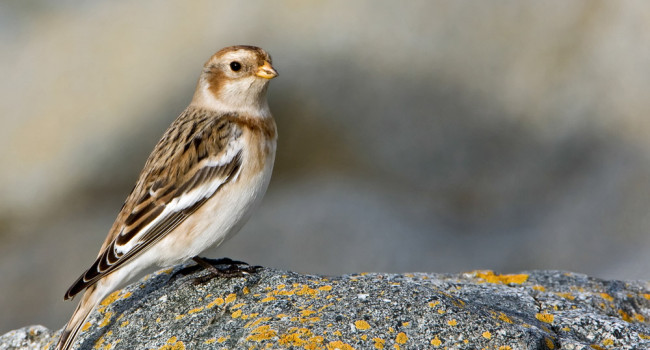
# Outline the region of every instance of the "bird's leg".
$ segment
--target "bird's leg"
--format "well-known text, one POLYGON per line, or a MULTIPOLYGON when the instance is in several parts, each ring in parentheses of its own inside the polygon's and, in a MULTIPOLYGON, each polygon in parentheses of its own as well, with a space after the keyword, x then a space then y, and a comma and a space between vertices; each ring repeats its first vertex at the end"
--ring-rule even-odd
POLYGON ((198 265, 211 272, 210 274, 195 279, 194 284, 201 284, 216 277, 225 277, 229 278, 234 277, 241 277, 248 274, 257 272, 262 266, 251 266, 244 262, 232 260, 228 258, 215 259, 207 259, 196 256, 192 258, 198 265), (227 268, 218 268, 217 265, 227 265, 227 268))

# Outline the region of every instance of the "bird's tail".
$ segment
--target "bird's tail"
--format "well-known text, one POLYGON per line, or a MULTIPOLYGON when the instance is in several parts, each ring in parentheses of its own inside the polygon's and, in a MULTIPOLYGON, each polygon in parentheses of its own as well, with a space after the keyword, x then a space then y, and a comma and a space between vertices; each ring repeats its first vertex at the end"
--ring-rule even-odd
POLYGON ((69 350, 75 340, 88 316, 93 309, 101 300, 106 295, 103 288, 96 288, 99 286, 95 285, 90 287, 86 290, 72 316, 66 325, 54 350, 69 350))

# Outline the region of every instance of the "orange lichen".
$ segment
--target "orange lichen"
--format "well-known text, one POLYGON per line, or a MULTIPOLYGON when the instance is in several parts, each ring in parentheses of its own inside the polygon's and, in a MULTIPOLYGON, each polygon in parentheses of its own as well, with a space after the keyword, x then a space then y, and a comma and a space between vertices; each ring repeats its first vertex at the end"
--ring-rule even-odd
POLYGON ((404 332, 399 332, 396 337, 395 342, 399 344, 404 344, 408 341, 408 337, 407 336, 404 332))
POLYGON ((269 325, 263 325, 256 328, 251 331, 252 334, 247 337, 247 340, 250 340, 258 342, 265 340, 267 340, 277 336, 277 332, 275 330, 271 329, 269 325))
POLYGON ((501 275, 495 274, 493 271, 488 270, 484 271, 477 271, 476 274, 477 277, 489 283, 504 284, 521 284, 527 281, 530 275, 524 274, 505 274, 501 275))
POLYGON ((600 293, 600 296, 604 299, 611 302, 612 301, 615 299, 610 295, 606 293, 600 293))
POLYGON ((308 316, 312 314, 316 313, 316 311, 310 310, 306 309, 308 310, 304 310, 300 311, 300 314, 304 317, 308 316))
POLYGON ((231 303, 235 301, 236 299, 236 294, 232 293, 230 294, 225 298, 225 302, 227 303, 231 303))
POLYGON ((552 323, 554 320, 554 315, 546 313, 537 313, 535 317, 540 321, 543 322, 548 323, 552 323))
POLYGON ((327 344, 327 350, 354 350, 354 348, 348 344, 340 341, 334 341, 327 344))
POLYGON ((622 319, 627 322, 633 322, 632 319, 628 313, 623 310, 618 310, 618 312, 622 319))
POLYGON ((362 320, 358 320, 354 322, 356 328, 360 330, 367 330, 371 328, 371 326, 366 321, 362 320))
POLYGON ((575 300, 575 296, 573 294, 566 292, 557 292, 555 294, 566 299, 573 300, 575 300))
POLYGON ((211 308, 215 306, 224 304, 224 299, 219 297, 216 298, 205 307, 210 308, 211 308))
POLYGON ((482 333, 482 336, 487 339, 491 339, 492 335, 491 333, 492 332, 486 331, 482 333))
POLYGON ((555 349, 555 345, 551 338, 546 337, 544 338, 547 348, 553 350, 551 349, 555 349))
POLYGON ((202 305, 201 307, 198 307, 190 310, 186 313, 191 314, 196 313, 201 311, 205 309, 204 308, 202 305))
POLYGON ((442 343, 438 336, 436 336, 431 340, 430 344, 434 346, 435 347, 439 347, 442 343))
POLYGON ((244 327, 245 328, 255 327, 256 326, 263 322, 265 322, 271 320, 271 317, 262 317, 254 321, 252 321, 246 324, 244 327))
POLYGON ((184 343, 181 341, 177 341, 177 337, 174 336, 169 339, 166 344, 159 348, 157 349, 160 350, 184 350, 185 348, 184 343))
POLYGON ((109 324, 112 317, 114 313, 112 312, 107 312, 104 316, 103 320, 100 322, 99 327, 103 327, 109 324))
POLYGON ((513 322, 505 313, 501 312, 500 312, 498 316, 498 319, 507 323, 512 324, 513 322))

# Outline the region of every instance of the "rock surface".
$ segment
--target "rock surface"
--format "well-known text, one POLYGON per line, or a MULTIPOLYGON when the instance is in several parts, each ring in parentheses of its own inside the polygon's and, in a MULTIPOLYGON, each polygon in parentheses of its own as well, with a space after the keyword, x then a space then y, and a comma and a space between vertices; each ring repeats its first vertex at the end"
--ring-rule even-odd
MULTIPOLYGON (((140 281, 110 295, 91 316, 77 342, 80 349, 430 349, 650 349, 650 293, 648 283, 598 280, 585 275, 559 271, 534 271, 502 276, 489 271, 475 271, 456 275, 424 273, 391 274, 373 273, 332 277, 300 274, 264 268, 254 274, 233 278, 215 278, 197 284, 197 277, 206 276, 205 270, 191 272, 191 265, 180 265, 145 277, 140 281)), ((40 326, 32 326, 10 332, 0 337, 0 349, 50 349, 60 334, 40 326)))

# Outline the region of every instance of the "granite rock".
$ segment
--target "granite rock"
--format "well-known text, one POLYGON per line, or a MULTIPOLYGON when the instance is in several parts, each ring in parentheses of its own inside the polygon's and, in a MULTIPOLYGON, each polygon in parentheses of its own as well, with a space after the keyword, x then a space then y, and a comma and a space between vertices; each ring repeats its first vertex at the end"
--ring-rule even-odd
MULTIPOLYGON (((498 274, 491 271, 476 271, 458 274, 411 273, 397 274, 375 273, 334 276, 309 275, 266 268, 242 277, 201 279, 207 272, 187 264, 156 272, 106 298, 92 314, 77 341, 77 349, 398 349, 650 349, 650 294, 648 282, 603 280, 576 273, 557 271, 532 271, 515 274, 498 274)), ((40 326, 32 326, 10 332, 0 337, 0 349, 51 349, 59 334, 40 326)))

